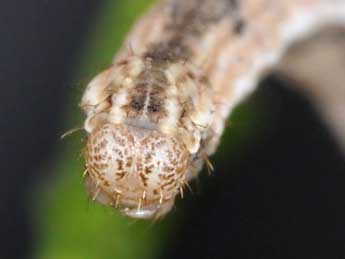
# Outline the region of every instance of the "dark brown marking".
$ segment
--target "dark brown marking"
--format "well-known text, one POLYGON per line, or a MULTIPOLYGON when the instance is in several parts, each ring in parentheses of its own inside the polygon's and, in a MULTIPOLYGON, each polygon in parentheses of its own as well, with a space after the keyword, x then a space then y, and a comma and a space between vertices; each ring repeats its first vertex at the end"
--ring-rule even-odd
POLYGON ((118 172, 117 174, 116 172, 117 179, 115 180, 122 180, 120 179, 124 178, 125 174, 125 172, 118 172))
POLYGON ((129 167, 129 169, 132 165, 132 159, 133 158, 129 157, 127 159, 126 167, 129 167))
POLYGON ((164 108, 162 107, 164 102, 163 102, 161 98, 157 98, 153 96, 151 96, 149 104, 147 108, 149 113, 157 113, 159 112, 164 108))
POLYGON ((189 72, 188 70, 187 75, 190 79, 195 80, 196 76, 194 75, 195 74, 190 71, 189 72))
POLYGON ((145 174, 147 175, 152 173, 152 167, 145 167, 145 174))
POLYGON ((130 62, 129 61, 128 59, 123 59, 125 60, 119 60, 121 61, 117 62, 117 65, 123 66, 121 65, 126 65, 130 62))
POLYGON ((122 161, 118 159, 117 161, 118 165, 118 170, 121 171, 123 170, 123 161, 122 161))
POLYGON ((141 179, 144 186, 147 187, 147 183, 148 177, 147 177, 142 173, 140 173, 139 176, 141 179))
POLYGON ((150 58, 155 62, 173 62, 182 59, 187 59, 191 54, 187 47, 186 47, 181 43, 180 38, 176 38, 166 43, 160 43, 154 44, 149 48, 150 50, 144 55, 146 58, 150 58))
POLYGON ((125 105, 122 107, 125 111, 129 117, 133 117, 141 113, 145 105, 146 97, 148 89, 147 88, 147 84, 143 83, 139 83, 133 88, 129 94, 129 96, 133 96, 132 97, 128 105, 125 105))
POLYGON ((143 99, 141 98, 135 98, 131 101, 130 105, 134 110, 138 111, 142 110, 144 106, 143 99))
POLYGON ((243 18, 238 18, 235 22, 233 30, 235 34, 241 35, 245 32, 246 26, 246 24, 243 18))

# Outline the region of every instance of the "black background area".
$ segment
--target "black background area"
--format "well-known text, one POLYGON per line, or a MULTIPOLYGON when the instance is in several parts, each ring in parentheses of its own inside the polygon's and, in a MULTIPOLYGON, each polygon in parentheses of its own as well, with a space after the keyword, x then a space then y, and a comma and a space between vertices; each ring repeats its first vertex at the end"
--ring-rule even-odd
POLYGON ((287 89, 287 82, 271 77, 263 82, 253 98, 270 100, 264 110, 270 113, 272 121, 270 127, 260 129, 260 139, 246 141, 241 148, 241 159, 221 154, 221 159, 215 158, 215 173, 211 176, 204 176, 199 184, 194 184, 194 189, 199 190, 196 195, 188 195, 187 201, 182 202, 176 212, 182 221, 170 239, 172 246, 164 249, 162 258, 266 258, 336 259, 345 258, 345 205, 344 201, 345 163, 338 146, 323 123, 305 98, 287 89))
POLYGON ((68 82, 72 72, 77 63, 77 57, 85 34, 99 3, 94 0, 60 0, 56 1, 42 0, 1 0, 0 5, 0 170, 1 175, 0 194, 0 259, 28 258, 31 251, 32 243, 34 239, 30 216, 30 206, 27 199, 31 185, 38 177, 37 167, 51 155, 52 148, 59 142, 61 118, 61 113, 66 102, 67 91, 71 91, 68 82))

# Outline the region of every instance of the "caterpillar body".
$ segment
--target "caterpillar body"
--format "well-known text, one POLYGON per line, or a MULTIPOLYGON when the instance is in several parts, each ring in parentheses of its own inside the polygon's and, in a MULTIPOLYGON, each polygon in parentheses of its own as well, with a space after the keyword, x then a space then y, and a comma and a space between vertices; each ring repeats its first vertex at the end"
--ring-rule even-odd
POLYGON ((170 211, 178 194, 183 196, 183 191, 190 181, 197 176, 207 158, 215 152, 223 132, 226 119, 236 105, 254 90, 260 78, 269 71, 277 67, 291 44, 304 38, 327 24, 345 25, 345 1, 338 0, 189 0, 166 0, 160 2, 137 23, 110 67, 95 77, 86 88, 80 104, 86 115, 84 127, 88 135, 86 154, 86 185, 91 197, 102 204, 119 208, 121 212, 130 217, 148 219, 161 217, 170 211))

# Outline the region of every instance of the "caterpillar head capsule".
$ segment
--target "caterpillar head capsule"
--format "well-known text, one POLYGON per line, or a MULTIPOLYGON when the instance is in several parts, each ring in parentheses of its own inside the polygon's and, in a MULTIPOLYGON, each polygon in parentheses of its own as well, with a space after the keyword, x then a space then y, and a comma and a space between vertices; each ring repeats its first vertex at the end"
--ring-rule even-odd
POLYGON ((86 180, 87 189, 91 197, 95 200, 105 205, 118 207, 122 213, 130 217, 147 219, 160 217, 169 212, 174 202, 175 197, 180 191, 183 186, 189 161, 189 154, 185 146, 174 137, 165 135, 159 131, 121 124, 114 124, 106 123, 91 133, 88 139, 86 154, 87 175, 86 180))

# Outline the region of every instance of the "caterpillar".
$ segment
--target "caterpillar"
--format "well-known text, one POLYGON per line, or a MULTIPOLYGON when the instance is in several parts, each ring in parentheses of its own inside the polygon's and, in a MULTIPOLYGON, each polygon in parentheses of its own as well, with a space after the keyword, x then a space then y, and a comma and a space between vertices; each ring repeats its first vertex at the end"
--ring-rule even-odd
MULTIPOLYGON (((225 127, 226 120, 236 105, 253 92, 264 75, 275 70, 286 72, 310 86, 304 89, 312 98, 319 95, 314 93, 340 93, 345 90, 330 81, 342 82, 340 72, 337 77, 329 75, 323 82, 313 69, 321 67, 331 72, 332 65, 320 60, 305 63, 317 56, 315 49, 321 53, 327 49, 325 43, 318 49, 312 44, 302 51, 289 53, 290 47, 305 40, 318 31, 327 31, 328 26, 345 26, 345 0, 164 0, 159 2, 136 23, 110 67, 99 74, 87 85, 80 104, 86 115, 84 128, 88 135, 85 155, 86 165, 85 178, 86 188, 92 199, 102 204, 117 208, 124 214, 130 217, 144 219, 160 218, 170 211, 177 196, 182 195, 189 182, 197 176, 205 162, 211 167, 207 157, 215 153, 225 127)), ((316 101, 343 142, 345 129, 341 114, 334 112, 334 106, 344 108, 344 97, 338 95, 331 97, 326 94, 320 94, 316 101)), ((340 54, 343 44, 332 41, 334 49, 340 54)))

